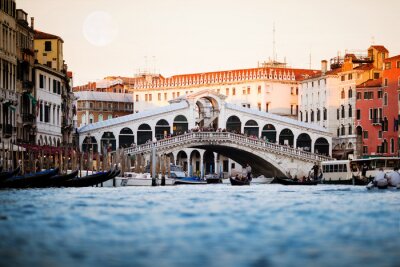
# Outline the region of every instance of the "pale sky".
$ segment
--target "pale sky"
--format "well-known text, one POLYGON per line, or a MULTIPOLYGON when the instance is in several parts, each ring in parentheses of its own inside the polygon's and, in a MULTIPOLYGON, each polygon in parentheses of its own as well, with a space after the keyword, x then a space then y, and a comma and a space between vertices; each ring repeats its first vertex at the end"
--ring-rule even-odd
POLYGON ((197 0, 17 0, 17 8, 26 10, 29 17, 35 17, 35 29, 60 36, 64 41, 64 58, 74 76, 74 85, 80 85, 112 75, 133 76, 139 69, 154 69, 166 77, 177 74, 191 73, 256 67, 258 61, 266 60, 273 55, 273 24, 275 23, 276 54, 279 61, 286 60, 290 66, 300 68, 309 68, 310 56, 312 68, 319 69, 321 60, 333 58, 340 50, 342 54, 347 50, 366 50, 372 43, 386 46, 392 56, 400 54, 400 21, 399 16, 400 0, 337 0, 333 1, 315 0, 197 0))

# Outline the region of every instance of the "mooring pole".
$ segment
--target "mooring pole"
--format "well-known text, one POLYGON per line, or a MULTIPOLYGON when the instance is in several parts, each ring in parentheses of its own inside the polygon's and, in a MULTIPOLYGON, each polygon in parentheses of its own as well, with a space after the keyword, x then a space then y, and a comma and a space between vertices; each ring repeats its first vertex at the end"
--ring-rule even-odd
POLYGON ((151 156, 152 166, 151 164, 152 170, 152 186, 156 186, 157 185, 156 180, 156 144, 154 141, 152 144, 152 152, 151 156))

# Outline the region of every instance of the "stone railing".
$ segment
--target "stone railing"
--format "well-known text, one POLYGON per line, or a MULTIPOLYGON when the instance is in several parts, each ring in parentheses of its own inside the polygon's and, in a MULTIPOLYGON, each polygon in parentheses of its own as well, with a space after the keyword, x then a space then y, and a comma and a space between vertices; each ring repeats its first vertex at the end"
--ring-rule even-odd
POLYGON ((196 143, 211 144, 234 144, 250 148, 256 151, 265 151, 309 161, 321 161, 332 160, 332 158, 326 156, 313 153, 290 147, 289 146, 266 142, 262 140, 228 132, 195 132, 173 137, 148 143, 124 149, 124 153, 130 155, 144 153, 150 153, 154 145, 158 152, 176 147, 177 148, 183 145, 188 145, 196 143))

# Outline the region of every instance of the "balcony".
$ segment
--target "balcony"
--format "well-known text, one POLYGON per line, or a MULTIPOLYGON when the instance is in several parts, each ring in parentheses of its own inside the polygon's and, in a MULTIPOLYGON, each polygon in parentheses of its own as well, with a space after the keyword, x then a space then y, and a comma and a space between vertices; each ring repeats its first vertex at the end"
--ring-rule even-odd
POLYGON ((381 125, 382 123, 382 118, 371 118, 371 121, 372 125, 381 125))
POLYGON ((23 114, 22 115, 22 119, 24 126, 27 125, 31 124, 32 126, 35 123, 36 119, 34 115, 29 113, 25 113, 23 114))

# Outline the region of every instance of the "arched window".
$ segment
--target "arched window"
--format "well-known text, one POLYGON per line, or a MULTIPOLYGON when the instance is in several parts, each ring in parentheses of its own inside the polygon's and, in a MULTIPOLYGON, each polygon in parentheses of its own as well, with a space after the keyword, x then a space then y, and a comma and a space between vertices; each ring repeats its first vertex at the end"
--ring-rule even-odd
POLYGON ((341 135, 345 135, 345 126, 343 125, 341 125, 341 135))
POLYGON ((344 99, 345 97, 345 93, 344 89, 342 89, 341 94, 341 98, 344 99))
POLYGON ((345 118, 345 108, 343 104, 341 107, 341 117, 344 118, 345 118))
POLYGON ((392 155, 395 151, 395 143, 393 137, 390 142, 391 142, 391 144, 390 148, 392 155))
POLYGON ((349 122, 348 130, 348 134, 350 135, 354 134, 352 132, 352 126, 349 122))
POLYGON ((388 105, 388 94, 386 93, 384 93, 384 105, 388 105))
POLYGON ((305 122, 308 122, 308 111, 305 111, 305 122))
POLYGON ((303 114, 301 110, 300 113, 300 121, 303 121, 303 114))
POLYGON ((327 110, 325 107, 323 110, 323 120, 327 120, 327 110))
POLYGON ((311 110, 311 114, 310 118, 311 116, 310 121, 313 122, 314 120, 314 112, 315 111, 311 110))
POLYGON ((94 118, 93 114, 90 114, 89 117, 89 124, 95 123, 94 122, 94 118))
POLYGON ((320 121, 320 109, 317 109, 317 121, 320 121))
POLYGON ((349 104, 348 113, 348 117, 352 117, 352 106, 353 105, 349 104))
POLYGON ((348 91, 348 97, 349 99, 352 98, 352 91, 353 93, 351 86, 348 91))

